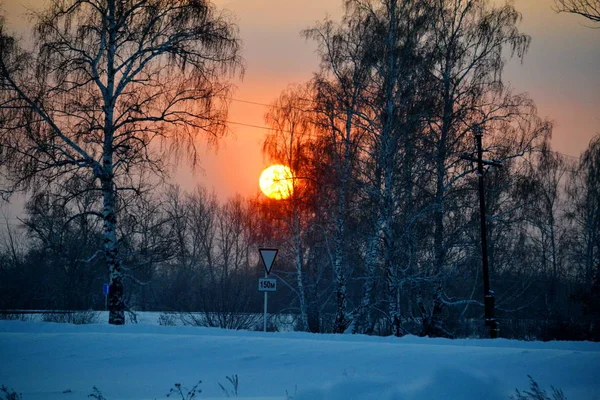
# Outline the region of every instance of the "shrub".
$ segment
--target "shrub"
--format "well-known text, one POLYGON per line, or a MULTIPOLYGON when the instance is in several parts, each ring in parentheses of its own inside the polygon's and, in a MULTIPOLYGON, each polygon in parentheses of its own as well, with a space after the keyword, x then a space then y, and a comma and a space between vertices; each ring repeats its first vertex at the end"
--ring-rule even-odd
POLYGON ((87 396, 96 400, 106 400, 101 391, 95 386, 93 388, 93 393, 87 396))
POLYGON ((138 318, 137 320, 138 315, 136 312, 130 309, 127 309, 125 310, 126 314, 127 323, 132 324, 137 324, 138 322, 138 318))
POLYGON ((546 391, 540 388, 538 383, 529 375, 528 376, 530 383, 530 389, 523 392, 521 392, 516 388, 516 395, 510 397, 510 400, 567 400, 567 399, 562 391, 551 386, 552 393, 552 397, 549 396, 546 391))
POLYGON ((184 326, 189 326, 212 327, 237 330, 256 330, 259 325, 262 329, 262 314, 250 313, 242 313, 225 311, 221 312, 210 312, 199 313, 183 312, 179 314, 181 322, 184 326))
POLYGON ((177 320, 176 314, 171 312, 162 312, 158 317, 158 324, 161 326, 176 326, 177 324, 176 320, 177 320))
POLYGON ((21 394, 18 393, 11 389, 9 389, 5 386, 4 385, 0 386, 0 400, 21 400, 22 398, 21 394))
POLYGON ((30 321, 33 319, 32 314, 23 313, 11 312, 0 312, 0 320, 22 321, 30 321))
POLYGON ((43 314, 42 319, 44 322, 65 323, 69 323, 78 325, 89 324, 93 324, 98 323, 99 319, 99 312, 90 310, 86 311, 64 312, 59 313, 57 312, 52 312, 43 314))
POLYGON ((239 381, 238 375, 236 374, 235 374, 231 376, 226 376, 226 378, 229 382, 231 387, 231 389, 227 389, 223 384, 219 383, 218 384, 222 391, 228 398, 231 397, 238 397, 239 381))
POLYGON ((193 399, 202 392, 199 386, 203 381, 199 381, 190 389, 184 388, 181 383, 176 383, 166 396, 170 397, 174 395, 182 400, 189 400, 193 399))

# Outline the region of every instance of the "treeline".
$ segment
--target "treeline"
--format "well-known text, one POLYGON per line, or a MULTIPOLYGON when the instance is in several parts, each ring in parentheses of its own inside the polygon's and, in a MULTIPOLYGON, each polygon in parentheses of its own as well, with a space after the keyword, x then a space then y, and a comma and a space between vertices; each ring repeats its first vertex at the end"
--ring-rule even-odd
MULTIPOLYGON (((287 200, 233 198, 221 205, 215 196, 200 188, 189 194, 172 187, 161 194, 133 196, 123 201, 120 238, 127 290, 126 303, 130 311, 206 312, 202 324, 232 328, 254 327, 257 321, 246 314, 262 311, 262 298, 257 291, 257 280, 264 272, 258 258, 258 247, 268 245, 280 248, 273 274, 279 279, 278 293, 270 297, 269 311, 296 315, 296 329, 330 333, 335 329, 338 284, 333 266, 332 240, 335 230, 332 208, 337 207, 326 184, 312 186, 315 195, 308 195, 308 185, 296 183, 294 196, 287 200)), ((597 216, 598 167, 600 158, 600 138, 596 138, 578 162, 573 164, 548 151, 538 153, 525 176, 499 179, 504 169, 494 175, 499 181, 486 180, 491 201, 499 186, 513 187, 511 213, 489 215, 492 285, 498 297, 497 312, 501 322, 501 336, 529 339, 597 339, 598 295, 597 232, 590 224, 597 216), (520 190, 521 181, 527 181, 527 191, 520 190)), ((88 212, 97 206, 92 199, 65 203, 65 196, 45 194, 30 198, 21 226, 8 225, 0 251, 0 309, 103 310, 105 298, 100 289, 108 279, 101 249, 102 234, 100 221, 88 212)), ((399 301, 402 333, 426 334, 428 319, 435 311, 444 337, 487 336, 483 326, 482 288, 475 184, 469 182, 465 191, 469 205, 462 211, 463 258, 441 270, 419 268, 401 273, 399 301)), ((365 273, 365 242, 369 237, 364 225, 369 222, 369 208, 355 203, 348 226, 348 240, 344 255, 347 269, 346 291, 347 331, 354 331, 366 283, 373 282, 368 334, 391 334, 394 327, 386 305, 389 281, 381 263, 370 277, 365 273)), ((419 227, 422 240, 427 240, 427 215, 419 227)), ((421 262, 428 251, 423 244, 421 262)), ((396 263, 408 261, 397 257, 396 263)))
MULTIPOLYGON (((116 203, 118 219, 118 247, 127 288, 124 301, 131 310, 204 311, 219 318, 210 325, 242 328, 235 317, 262 310, 255 282, 262 273, 257 248, 264 245, 280 248, 274 272, 279 280, 272 310, 296 315, 299 331, 391 335, 413 334, 446 337, 487 336, 483 323, 483 295, 476 167, 468 159, 475 155, 475 131, 483 134, 484 158, 503 164, 485 169, 489 261, 501 336, 534 339, 600 339, 600 136, 593 139, 578 161, 554 152, 550 145, 551 123, 539 117, 533 101, 502 81, 502 70, 509 58, 523 59, 531 39, 518 30, 520 15, 511 3, 495 6, 485 0, 389 0, 373 1, 349 0, 341 22, 326 20, 302 33, 317 44, 321 65, 309 82, 285 90, 264 117, 271 130, 264 143, 264 152, 272 162, 286 164, 294 170, 292 196, 285 200, 235 198, 222 204, 201 188, 186 194, 177 189, 121 191, 116 203)), ((99 288, 108 277, 102 247, 102 222, 97 220, 98 199, 85 179, 68 179, 57 192, 38 190, 28 203, 23 242, 10 235, 0 255, 1 308, 102 308, 104 299, 99 288)))
POLYGON ((281 240, 294 267, 301 329, 320 331, 314 310, 331 312, 331 331, 338 332, 448 336, 482 334, 482 273, 476 167, 469 160, 476 156, 475 133, 483 134, 484 158, 503 164, 485 169, 489 262, 501 335, 544 338, 598 338, 598 294, 600 266, 600 137, 594 138, 578 162, 551 150, 551 122, 538 117, 534 102, 502 81, 503 66, 511 58, 523 59, 531 39, 517 29, 521 16, 511 3, 495 6, 485 0, 445 1, 409 1, 387 0, 373 2, 356 0, 345 2, 345 14, 340 22, 327 20, 302 33, 316 42, 321 66, 308 83, 284 90, 265 117, 272 130, 263 148, 272 161, 288 165, 295 171, 293 196, 286 202, 277 203, 285 233, 281 240))
MULTIPOLYGON (((232 328, 245 327, 244 317, 235 314, 254 312, 262 305, 261 299, 256 293, 256 277, 260 271, 258 265, 257 236, 254 229, 256 219, 250 211, 248 202, 238 197, 220 205, 215 196, 200 188, 191 193, 183 193, 177 188, 170 188, 158 195, 151 191, 124 199, 120 213, 120 248, 127 287, 125 302, 129 311, 206 312, 211 318, 208 325, 232 328)), ((105 308, 105 297, 102 291, 103 284, 109 281, 102 251, 102 223, 89 212, 98 206, 94 201, 86 202, 81 199, 65 202, 65 196, 43 193, 27 201, 26 216, 19 227, 7 226, 7 233, 0 257, 1 287, 4 293, 0 302, 0 309, 101 310, 105 308)))

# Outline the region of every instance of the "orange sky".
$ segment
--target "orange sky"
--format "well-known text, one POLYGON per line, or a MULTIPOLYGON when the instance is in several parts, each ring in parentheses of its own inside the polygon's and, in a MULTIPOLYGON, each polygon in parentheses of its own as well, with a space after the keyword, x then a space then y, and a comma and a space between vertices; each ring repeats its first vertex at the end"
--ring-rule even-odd
MULTIPOLYGON (((572 15, 554 13, 551 8, 553 0, 516 0, 515 5, 523 14, 522 30, 532 36, 532 44, 524 64, 512 63, 506 68, 505 77, 519 92, 528 92, 538 106, 540 115, 548 117, 556 123, 553 138, 554 149, 563 153, 578 156, 594 135, 600 132, 600 30, 585 27, 586 20, 572 15)), ((318 61, 314 53, 314 44, 300 37, 299 32, 327 16, 340 17, 342 0, 218 0, 217 4, 230 10, 236 15, 244 45, 244 56, 247 68, 244 80, 235 82, 237 88, 234 98, 261 103, 271 103, 290 83, 300 83, 309 79, 317 67, 318 61)), ((176 173, 176 179, 185 188, 191 188, 197 183, 213 188, 222 200, 238 192, 245 196, 257 193, 259 174, 266 165, 260 150, 266 130, 231 124, 233 135, 221 141, 217 155, 210 149, 203 156, 201 169, 194 174, 183 164, 176 173)), ((23 34, 27 29, 27 23, 23 15, 24 7, 39 7, 40 0, 3 0, 9 27, 23 34)), ((233 101, 231 105, 229 121, 264 126, 263 117, 266 107, 233 101)))

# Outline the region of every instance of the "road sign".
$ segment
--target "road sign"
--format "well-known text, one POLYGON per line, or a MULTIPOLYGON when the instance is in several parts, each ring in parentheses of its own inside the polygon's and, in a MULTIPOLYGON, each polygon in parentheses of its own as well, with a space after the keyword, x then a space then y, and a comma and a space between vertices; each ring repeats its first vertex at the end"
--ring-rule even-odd
POLYGON ((109 289, 109 285, 110 284, 107 283, 103 284, 103 293, 105 296, 105 310, 108 310, 108 299, 109 289))
POLYGON ((265 269, 265 278, 259 278, 259 285, 258 290, 264 292, 264 306, 263 329, 265 333, 267 330, 267 314, 268 292, 276 292, 276 279, 267 279, 273 265, 274 260, 278 252, 278 249, 272 248, 259 248, 260 257, 264 265, 265 269))
POLYGON ((275 258, 278 252, 278 249, 268 248, 260 248, 259 250, 261 258, 265 267, 266 274, 268 275, 270 272, 275 258))
POLYGON ((259 278, 258 289, 259 291, 264 292, 275 292, 276 290, 276 279, 264 278, 259 278))

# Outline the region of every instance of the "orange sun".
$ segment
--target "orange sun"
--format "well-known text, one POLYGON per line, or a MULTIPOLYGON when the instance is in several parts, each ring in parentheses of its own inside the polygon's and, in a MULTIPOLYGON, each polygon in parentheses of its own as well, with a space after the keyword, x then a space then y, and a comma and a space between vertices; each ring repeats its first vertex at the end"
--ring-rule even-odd
POLYGON ((292 172, 289 167, 282 165, 272 165, 264 170, 261 174, 259 181, 260 188, 265 195, 271 199, 280 200, 289 198, 293 194, 292 172))

